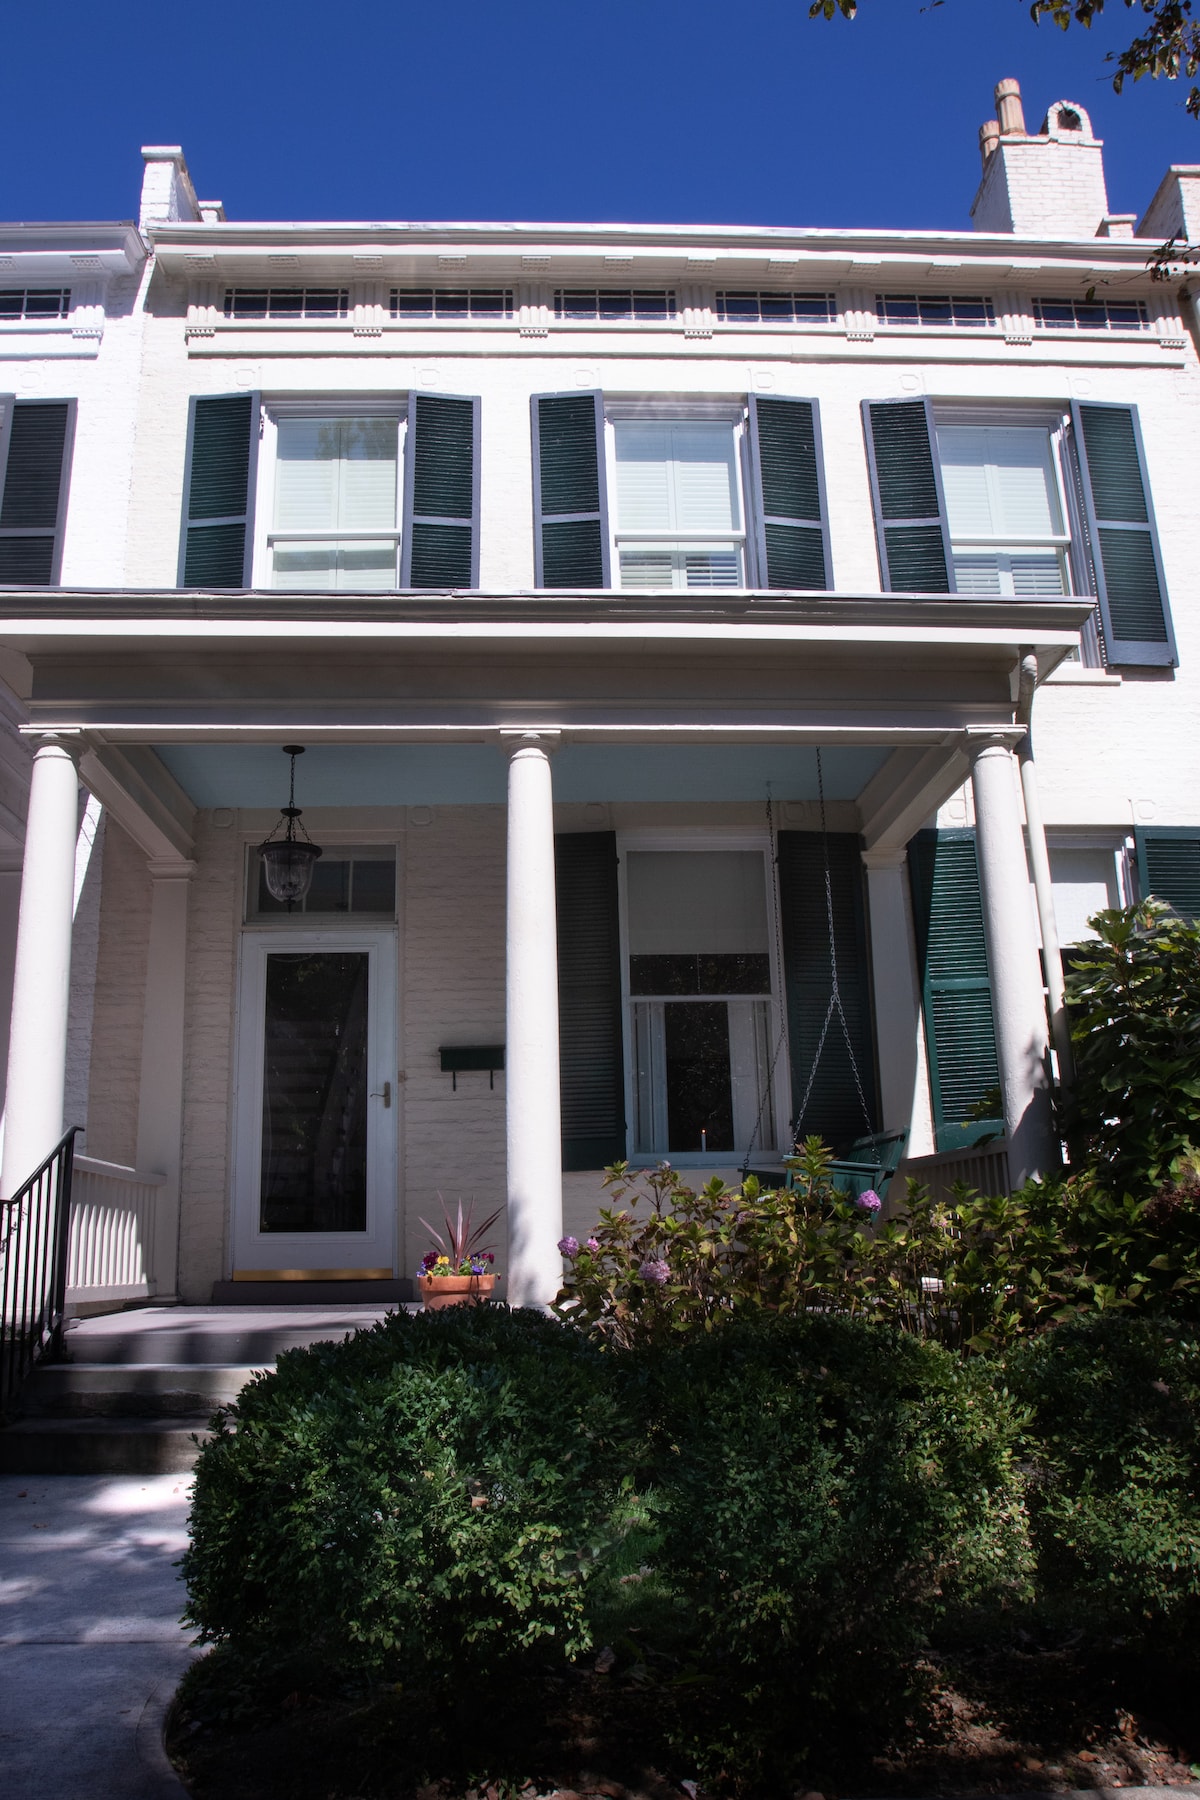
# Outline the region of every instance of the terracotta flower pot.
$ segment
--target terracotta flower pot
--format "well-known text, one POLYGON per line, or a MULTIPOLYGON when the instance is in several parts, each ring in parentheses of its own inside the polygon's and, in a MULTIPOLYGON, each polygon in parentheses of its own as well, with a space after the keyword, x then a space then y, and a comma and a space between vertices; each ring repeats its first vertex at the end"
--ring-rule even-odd
POLYGON ((491 1297, 497 1278, 494 1273, 478 1275, 462 1275, 439 1277, 420 1276, 417 1280, 418 1291, 425 1310, 439 1310, 450 1306, 467 1303, 483 1304, 491 1297))

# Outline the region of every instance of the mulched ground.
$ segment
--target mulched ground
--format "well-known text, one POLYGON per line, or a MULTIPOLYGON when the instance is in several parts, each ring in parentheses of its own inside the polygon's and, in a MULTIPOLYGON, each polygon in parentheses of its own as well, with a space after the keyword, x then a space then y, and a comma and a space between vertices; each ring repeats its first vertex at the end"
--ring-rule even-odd
MULTIPOLYGON (((623 1670, 603 1652, 595 1665, 532 1685, 482 1710, 470 1694, 431 1704, 430 1697, 385 1688, 357 1698, 322 1692, 314 1681, 271 1696, 265 1683, 219 1681, 202 1668, 186 1683, 169 1725, 167 1748, 195 1800, 529 1800, 550 1795, 572 1800, 697 1800, 697 1787, 664 1740, 662 1695, 644 1669, 623 1670)), ((849 1744, 837 1767, 811 1768, 796 1793, 805 1800, 852 1800, 861 1796, 934 1796, 1193 1784, 1200 1780, 1200 1702, 1193 1682, 1166 1665, 1113 1655, 1100 1663, 1030 1643, 992 1652, 957 1652, 928 1665, 929 1697, 903 1740, 888 1752, 860 1758, 849 1744)))

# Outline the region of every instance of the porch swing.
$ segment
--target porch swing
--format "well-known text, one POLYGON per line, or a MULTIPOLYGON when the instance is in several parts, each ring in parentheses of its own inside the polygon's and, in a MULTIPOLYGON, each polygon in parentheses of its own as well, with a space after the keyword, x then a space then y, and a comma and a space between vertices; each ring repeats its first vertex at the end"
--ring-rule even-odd
MULTIPOLYGON (((849 1062, 865 1132, 850 1144, 844 1157, 835 1159, 830 1166, 834 1188, 854 1199, 871 1189, 884 1199, 907 1142, 907 1131, 882 1133, 874 1129, 841 996, 821 746, 815 747, 820 815, 820 830, 830 975, 829 1000, 797 1114, 788 1131, 797 1152, 803 1143, 802 1131, 834 1018, 839 1025, 849 1062)), ((781 1007, 779 1031, 760 1091, 755 1123, 741 1167, 743 1180, 749 1175, 753 1148, 765 1114, 785 1036, 785 1008, 781 1007)), ((771 884, 778 965, 782 975, 783 958, 778 875, 778 839, 774 821, 772 798, 768 783, 766 809, 775 878, 771 884)), ((786 1188, 795 1187, 796 1170, 788 1169, 786 1188)))

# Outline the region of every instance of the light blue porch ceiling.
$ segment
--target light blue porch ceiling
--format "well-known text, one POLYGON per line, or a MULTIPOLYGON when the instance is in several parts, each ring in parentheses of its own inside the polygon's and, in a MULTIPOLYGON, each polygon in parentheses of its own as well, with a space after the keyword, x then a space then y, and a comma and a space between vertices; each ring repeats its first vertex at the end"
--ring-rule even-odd
MULTIPOLYGON (((554 797, 560 802, 635 801, 720 802, 763 800, 769 787, 776 800, 817 798, 816 751, 810 746, 749 745, 709 746, 566 744, 553 758, 554 797)), ((507 762, 499 746, 466 744, 312 745, 297 765, 297 803, 303 807, 443 805, 504 802, 507 762)), ((279 747, 245 744, 157 746, 163 763, 198 807, 277 807, 286 801, 288 764, 279 747)), ((825 792, 829 800, 854 800, 890 753, 883 747, 846 747, 822 751, 825 792)))

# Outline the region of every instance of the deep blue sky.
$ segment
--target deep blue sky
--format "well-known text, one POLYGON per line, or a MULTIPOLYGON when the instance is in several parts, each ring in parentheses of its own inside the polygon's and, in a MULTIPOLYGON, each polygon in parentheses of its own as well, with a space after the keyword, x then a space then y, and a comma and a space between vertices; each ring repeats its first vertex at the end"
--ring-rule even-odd
POLYGON ((1105 143, 1112 210, 1142 211, 1169 162, 1200 162, 1200 127, 1185 116, 1182 84, 1143 82, 1114 97, 1103 54, 1129 38, 1139 15, 1110 0, 1111 15, 1092 33, 1031 25, 1025 0, 863 0, 856 23, 809 21, 806 0, 520 0, 413 6, 410 0, 248 0, 207 8, 178 0, 59 0, 58 5, 8 9, 2 35, 7 75, 0 115, 0 218, 37 219, 127 218, 136 211, 142 142, 182 142, 201 197, 222 197, 231 219, 553 219, 965 228, 978 176, 977 126, 992 113, 992 85, 1004 75, 1021 79, 1031 129, 1054 98, 1080 100, 1105 143))

